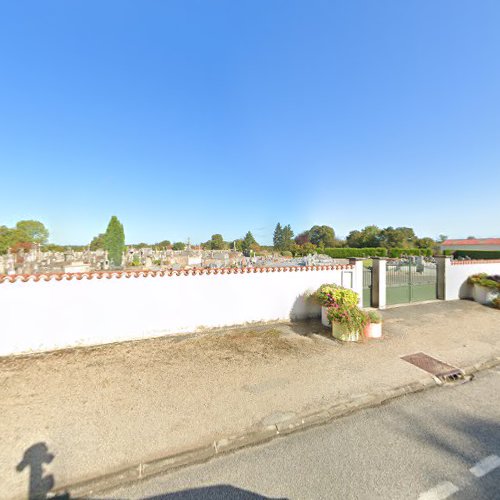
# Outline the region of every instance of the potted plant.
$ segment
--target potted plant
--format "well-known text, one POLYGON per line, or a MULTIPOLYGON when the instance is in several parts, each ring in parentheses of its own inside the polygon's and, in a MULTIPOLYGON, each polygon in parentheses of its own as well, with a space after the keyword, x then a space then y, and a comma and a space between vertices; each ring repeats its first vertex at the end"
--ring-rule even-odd
POLYGON ((321 321, 324 326, 330 326, 331 322, 328 318, 328 309, 334 304, 342 304, 348 306, 356 306, 358 303, 358 294, 352 290, 333 284, 322 284, 313 295, 316 301, 320 303, 321 307, 321 321))
POLYGON ((468 283, 473 285, 472 296, 475 301, 485 305, 489 305, 493 303, 493 300, 500 296, 500 275, 488 275, 485 273, 478 273, 480 274, 473 275, 468 278, 468 283))
POLYGON ((373 311, 368 311, 370 312, 366 312, 367 323, 364 330, 364 334, 366 338, 382 338, 382 317, 377 312, 373 311))
POLYGON ((360 341, 364 336, 364 332, 367 321, 367 316, 357 305, 353 305, 334 303, 330 308, 329 306, 327 316, 332 326, 332 335, 333 337, 343 341, 360 341))

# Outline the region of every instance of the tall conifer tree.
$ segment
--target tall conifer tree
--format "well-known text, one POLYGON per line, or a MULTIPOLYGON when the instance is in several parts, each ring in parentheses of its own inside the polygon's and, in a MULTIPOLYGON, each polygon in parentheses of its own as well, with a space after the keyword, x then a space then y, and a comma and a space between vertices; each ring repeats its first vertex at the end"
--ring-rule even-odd
POLYGON ((125 237, 123 225, 120 222, 116 216, 112 216, 109 223, 104 236, 105 244, 105 248, 108 252, 108 256, 111 264, 114 266, 121 266, 122 262, 122 256, 125 246, 125 237))

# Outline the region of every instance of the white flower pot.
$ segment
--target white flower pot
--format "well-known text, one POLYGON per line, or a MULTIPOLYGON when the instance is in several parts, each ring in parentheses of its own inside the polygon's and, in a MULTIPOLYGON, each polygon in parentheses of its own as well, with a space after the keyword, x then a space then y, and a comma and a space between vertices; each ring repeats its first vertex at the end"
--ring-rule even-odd
POLYGON ((359 332, 355 332, 351 331, 345 326, 339 323, 333 322, 332 325, 332 336, 337 339, 342 341, 351 342, 356 342, 360 340, 361 336, 359 332))
POLYGON ((483 286, 478 284, 474 284, 473 291, 472 290, 473 299, 477 302, 484 305, 490 305, 496 297, 500 295, 500 292, 492 288, 483 286))
POLYGON ((370 338, 381 338, 382 336, 382 323, 369 323, 365 328, 365 337, 370 338))
POLYGON ((329 327, 330 325, 330 323, 327 316, 328 312, 328 308, 324 306, 322 306, 321 309, 321 321, 323 325, 324 326, 329 327))

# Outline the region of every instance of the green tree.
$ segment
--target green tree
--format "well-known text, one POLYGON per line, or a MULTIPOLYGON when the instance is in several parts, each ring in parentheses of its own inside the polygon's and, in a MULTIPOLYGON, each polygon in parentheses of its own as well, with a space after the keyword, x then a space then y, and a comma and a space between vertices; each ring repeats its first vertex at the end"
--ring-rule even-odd
POLYGON ((410 248, 414 246, 417 238, 412 228, 404 227, 400 227, 394 228, 391 226, 383 229, 380 234, 380 245, 387 248, 410 248))
POLYGON ((416 246, 419 248, 434 248, 436 244, 436 243, 432 238, 428 237, 425 237, 421 238, 417 238, 416 242, 416 246))
POLYGON ((293 239, 294 235, 293 230, 292 230, 290 225, 289 224, 285 226, 284 226, 282 230, 282 246, 281 250, 286 251, 291 251, 291 247, 292 248, 294 243, 293 239))
POLYGON ((209 249, 214 250, 222 250, 227 247, 221 234, 215 234, 213 235, 212 235, 210 240, 206 243, 206 247, 209 249))
POLYGON ((347 237, 346 242, 347 246, 353 248, 376 247, 380 246, 380 241, 381 229, 374 225, 369 225, 364 228, 360 231, 357 230, 351 231, 347 237))
POLYGON ((242 243, 242 251, 248 254, 251 251, 249 250, 258 251, 259 247, 259 246, 255 239, 250 231, 248 231, 245 236, 242 243))
POLYGON ((243 239, 237 239, 233 241, 230 246, 232 251, 233 250, 234 250, 238 252, 243 252, 243 239))
POLYGON ((41 244, 44 244, 48 242, 49 232, 42 222, 34 220, 23 220, 16 223, 16 230, 20 231, 26 235, 25 243, 26 242, 41 244))
POLYGON ((438 237, 437 241, 438 243, 442 243, 447 240, 448 240, 448 236, 444 234, 440 234, 438 237))
POLYGON ((172 247, 173 250, 180 251, 185 250, 186 246, 183 242, 175 242, 172 247))
POLYGON ((89 248, 91 251, 102 250, 106 248, 105 241, 105 237, 104 233, 100 233, 100 234, 94 237, 90 243, 89 248))
POLYGON ((105 248, 108 252, 109 259, 112 265, 117 266, 121 266, 122 262, 122 255, 125 248, 125 237, 123 225, 120 222, 116 216, 112 216, 105 233, 105 248))
POLYGON ((5 254, 11 247, 13 243, 13 230, 4 225, 0 226, 0 254, 5 254))
POLYGON ((335 234, 333 228, 325 225, 319 226, 316 225, 311 228, 309 232, 309 236, 310 242, 317 246, 322 247, 330 248, 335 246, 335 234))
POLYGON ((171 246, 171 242, 168 240, 164 240, 154 244, 155 247, 165 248, 169 248, 171 246))
POLYGON ((278 222, 275 228, 273 236, 273 244, 275 249, 278 250, 283 250, 283 229, 280 223, 278 222))

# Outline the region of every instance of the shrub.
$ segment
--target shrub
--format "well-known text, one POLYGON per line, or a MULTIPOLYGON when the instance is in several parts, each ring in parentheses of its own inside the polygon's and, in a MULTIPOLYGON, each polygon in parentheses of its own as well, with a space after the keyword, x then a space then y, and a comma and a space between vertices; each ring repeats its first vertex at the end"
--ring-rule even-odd
POLYGON ((428 248, 422 248, 424 249, 416 248, 390 248, 388 254, 389 252, 389 257, 394 258, 399 258, 402 256, 432 256, 432 249, 428 248))
POLYGON ((368 323, 372 323, 377 324, 382 322, 382 317, 375 311, 369 311, 364 314, 366 314, 368 323))
MULTIPOLYGON (((453 252, 454 258, 458 259, 459 258, 463 258, 467 257, 474 260, 500 259, 500 251, 494 251, 472 250, 457 250, 453 252)), ((447 252, 447 250, 444 251, 447 252)))
POLYGON ((357 306, 359 298, 357 293, 352 290, 333 284, 325 284, 320 286, 313 296, 323 307, 331 307, 334 303, 340 305, 350 307, 357 306))
POLYGON ((282 251, 281 254, 282 256, 287 257, 292 257, 292 252, 288 251, 282 251))
POLYGON ((486 287, 500 290, 500 275, 488 275, 485 273, 480 273, 471 276, 467 279, 469 284, 475 284, 486 287))
POLYGON ((494 308, 500 309, 500 296, 499 296, 494 299, 493 300, 492 304, 494 308))
POLYGON ((335 303, 328 309, 328 319, 331 323, 336 322, 346 327, 349 331, 362 333, 363 335, 364 329, 368 322, 368 317, 359 307, 355 306, 343 305, 335 303))
POLYGON ((387 256, 387 249, 382 247, 366 248, 319 248, 316 250, 318 254, 319 253, 327 255, 333 258, 343 258, 366 257, 383 257, 387 256))

